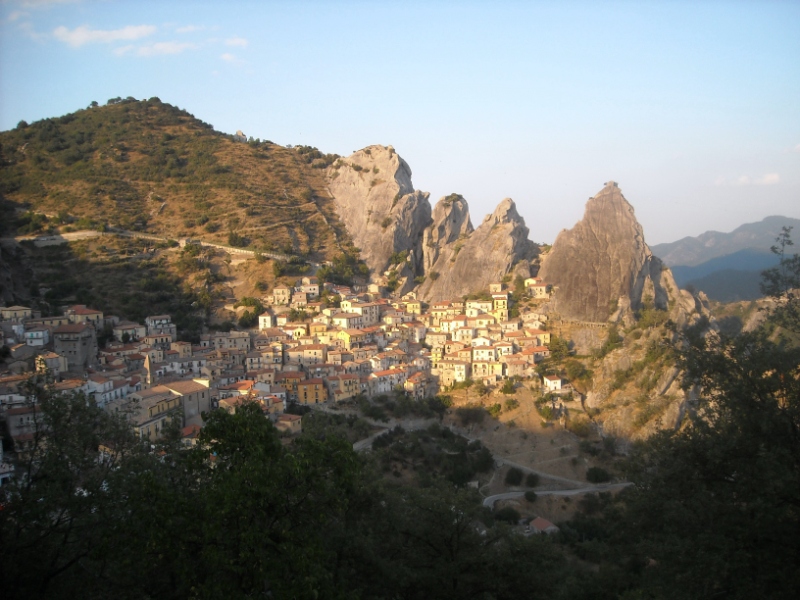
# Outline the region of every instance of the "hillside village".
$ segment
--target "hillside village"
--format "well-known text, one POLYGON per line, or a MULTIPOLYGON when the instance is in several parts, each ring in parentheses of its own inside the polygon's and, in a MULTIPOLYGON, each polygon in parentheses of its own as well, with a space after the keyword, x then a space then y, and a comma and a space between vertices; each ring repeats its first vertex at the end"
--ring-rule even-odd
POLYGON ((546 375, 540 380, 534 366, 550 355, 551 332, 547 331, 547 316, 534 308, 549 296, 549 286, 538 277, 524 280, 524 290, 531 302, 510 319, 512 295, 504 283, 492 284, 487 292, 469 298, 423 304, 412 291, 399 298, 386 297, 386 289, 376 285, 346 287, 305 276, 290 285, 278 285, 257 303, 265 309, 258 316, 257 328, 204 334, 197 344, 181 341, 170 315, 149 315, 143 323, 133 323, 83 305, 68 306, 60 316, 43 317, 24 305, 0 308, 2 330, 9 371, 0 376, 0 409, 15 450, 22 453, 32 443, 36 409, 25 392, 25 384, 33 374, 51 378, 56 393, 83 392, 106 410, 126 412, 135 432, 143 439, 156 440, 174 418, 180 426, 185 443, 190 445, 203 425, 202 412, 220 408, 233 413, 241 402, 257 401, 278 429, 289 434, 301 431, 301 416, 287 412, 292 405, 342 404, 361 396, 371 398, 400 392, 417 401, 472 381, 495 387, 510 379, 535 379, 547 392, 562 393, 570 387, 557 376, 546 375), (322 292, 330 303, 335 306, 319 301, 322 292))

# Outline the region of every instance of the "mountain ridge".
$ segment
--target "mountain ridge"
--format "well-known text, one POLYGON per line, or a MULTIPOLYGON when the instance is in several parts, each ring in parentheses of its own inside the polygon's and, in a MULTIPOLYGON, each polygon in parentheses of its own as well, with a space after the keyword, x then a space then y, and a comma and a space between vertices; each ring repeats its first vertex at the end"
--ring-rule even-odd
POLYGON ((669 266, 696 266, 715 258, 748 248, 769 250, 785 225, 800 229, 800 219, 775 215, 766 217, 758 222, 746 223, 729 232, 707 231, 697 236, 687 236, 674 242, 651 245, 651 250, 669 266))

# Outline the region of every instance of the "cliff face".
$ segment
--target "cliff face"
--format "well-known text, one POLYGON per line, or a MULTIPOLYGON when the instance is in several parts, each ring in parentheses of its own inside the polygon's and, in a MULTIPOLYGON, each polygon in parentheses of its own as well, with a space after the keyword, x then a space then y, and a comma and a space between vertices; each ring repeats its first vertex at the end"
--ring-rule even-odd
POLYGON ((340 159, 328 169, 329 189, 335 200, 338 214, 351 235, 356 246, 361 249, 361 256, 374 275, 387 269, 392 254, 408 250, 411 257, 412 271, 422 270, 422 241, 423 231, 431 222, 431 210, 427 193, 414 190, 411 180, 411 171, 407 163, 399 157, 392 147, 374 145, 363 149, 344 159, 340 159))
POLYGON ((681 331, 688 327, 698 325, 707 319, 713 321, 708 301, 702 293, 695 297, 686 291, 676 292, 668 312, 668 318, 677 326, 674 331, 660 327, 635 328, 624 334, 621 346, 593 364, 592 386, 585 398, 585 407, 601 410, 594 420, 602 426, 604 433, 629 439, 644 439, 661 429, 678 428, 693 398, 693 391, 683 389, 681 384, 683 375, 668 349, 681 344, 681 331))
POLYGON ((677 289, 671 274, 645 243, 642 228, 635 217, 633 208, 626 200, 615 182, 608 182, 602 190, 587 202, 584 217, 570 230, 563 230, 558 236, 549 254, 545 256, 539 274, 546 282, 555 285, 554 309, 564 317, 580 321, 603 322, 610 319, 628 321, 631 317, 631 311, 640 308, 644 296, 652 298, 657 308, 666 308, 671 294, 676 293, 677 289))
POLYGON ((424 239, 435 243, 432 249, 426 242, 426 265, 431 264, 426 271, 426 280, 419 290, 420 297, 425 300, 434 301, 457 297, 488 288, 489 283, 498 282, 515 266, 520 267, 516 270, 525 277, 529 275, 529 261, 536 255, 537 247, 528 238, 529 231, 511 199, 504 199, 491 215, 487 216, 477 229, 472 230, 465 201, 461 197, 447 205, 449 197, 439 201, 434 211, 435 221, 424 239))

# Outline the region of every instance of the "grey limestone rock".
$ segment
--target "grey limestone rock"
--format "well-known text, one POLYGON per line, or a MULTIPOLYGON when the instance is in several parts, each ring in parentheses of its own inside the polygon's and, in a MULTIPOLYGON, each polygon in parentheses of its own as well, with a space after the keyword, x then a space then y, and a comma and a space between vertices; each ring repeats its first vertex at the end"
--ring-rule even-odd
POLYGON ((645 242, 642 228, 636 219, 633 208, 624 197, 616 183, 611 181, 595 196, 587 202, 584 217, 570 230, 563 230, 557 237, 550 252, 544 258, 538 275, 555 287, 554 308, 565 318, 581 321, 600 322, 611 320, 630 321, 632 311, 641 307, 643 298, 650 296, 658 308, 666 309, 671 297, 678 289, 669 271, 658 258, 654 256, 645 242))
POLYGON ((439 200, 433 210, 432 218, 433 222, 431 226, 425 230, 423 238, 424 246, 424 267, 426 272, 431 271, 439 258, 442 251, 447 247, 456 244, 459 239, 467 238, 474 230, 470 218, 468 205, 464 198, 456 194, 452 194, 439 200))
POLYGON ((440 200, 432 212, 428 193, 413 190, 410 166, 390 147, 370 146, 334 163, 328 170, 329 186, 339 214, 371 272, 373 279, 379 279, 386 270, 394 253, 407 251, 409 257, 400 274, 402 285, 396 292, 401 293, 413 287, 415 278, 422 275, 427 278, 418 291, 423 300, 438 300, 457 297, 483 290, 509 273, 530 276, 529 261, 537 254, 537 246, 527 239, 529 231, 511 199, 504 199, 476 230, 472 226, 467 201, 458 194, 452 194, 440 200))
POLYGON ((427 193, 414 190, 411 180, 411 170, 405 161, 389 146, 373 145, 356 152, 349 157, 337 160, 328 170, 330 192, 335 200, 339 215, 351 235, 356 246, 361 249, 361 256, 373 274, 383 272, 389 264, 392 254, 406 250, 412 253, 417 264, 411 265, 415 271, 421 269, 423 231, 431 223, 431 209, 427 193))
POLYGON ((474 292, 486 289, 490 283, 498 282, 513 269, 524 276, 530 274, 525 264, 536 256, 537 248, 528 238, 529 231, 512 200, 507 198, 500 203, 492 214, 487 216, 477 229, 471 232, 465 201, 459 197, 459 202, 452 202, 448 210, 437 212, 444 201, 438 203, 436 214, 443 216, 444 220, 435 221, 433 227, 437 227, 437 223, 452 223, 460 226, 449 229, 445 226, 439 225, 436 231, 429 233, 426 239, 439 239, 438 252, 426 273, 427 278, 419 291, 421 299, 433 301, 459 297, 474 292))

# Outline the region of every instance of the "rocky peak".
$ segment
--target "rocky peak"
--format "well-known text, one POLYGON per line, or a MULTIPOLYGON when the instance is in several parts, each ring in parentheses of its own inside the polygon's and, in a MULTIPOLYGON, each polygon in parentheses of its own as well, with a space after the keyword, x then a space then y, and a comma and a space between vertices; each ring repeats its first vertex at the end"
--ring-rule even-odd
POLYGON ((442 250, 449 245, 454 244, 458 239, 470 235, 474 230, 470 218, 468 205, 465 199, 457 194, 452 194, 439 200, 433 210, 432 218, 433 224, 425 230, 423 238, 424 262, 424 268, 427 273, 437 261, 442 250))
POLYGON ((629 319, 631 311, 640 308, 644 296, 651 296, 658 308, 666 308, 671 293, 676 293, 677 289, 669 272, 653 254, 645 242, 642 228, 636 219, 633 208, 624 197, 616 182, 609 181, 598 194, 588 200, 583 218, 571 230, 563 230, 557 237, 549 254, 544 258, 540 274, 546 282, 555 286, 554 308, 564 317, 580 321, 601 322, 609 320, 629 319))
POLYGON ((339 159, 328 169, 329 189, 335 200, 339 215, 351 235, 356 246, 361 249, 361 257, 373 273, 379 273, 385 270, 393 253, 408 250, 412 257, 412 265, 415 270, 422 268, 422 233, 431 221, 431 211, 427 193, 414 190, 411 178, 411 168, 390 146, 373 145, 358 151, 346 158, 339 159))
POLYGON ((509 198, 505 198, 498 205, 493 213, 485 217, 484 223, 490 223, 494 226, 502 224, 510 224, 523 227, 527 230, 524 221, 517 211, 516 206, 513 200, 509 198))
MULTIPOLYGON (((537 253, 536 247, 528 238, 529 231, 511 199, 504 199, 493 213, 487 216, 478 228, 470 232, 471 226, 462 224, 461 233, 454 238, 455 229, 451 230, 449 242, 440 244, 435 258, 426 272, 426 280, 420 290, 420 298, 433 301, 457 297, 487 288, 490 283, 499 281, 515 267, 521 266, 519 273, 524 276, 529 276, 529 262, 537 253)), ((433 233, 427 234, 426 239, 433 239, 433 233)), ((427 245, 425 249, 427 254, 431 250, 427 245)), ((465 209, 467 203, 461 199, 465 209)), ((435 219, 433 227, 438 226, 435 219)), ((465 219, 468 225, 468 214, 465 219)), ((463 217, 464 213, 458 212, 463 217)))
POLYGON ((376 280, 386 271, 393 253, 408 251, 408 260, 397 268, 394 276, 399 283, 395 293, 402 293, 414 285, 417 278, 424 275, 425 279, 418 292, 423 300, 437 300, 461 296, 483 290, 512 271, 527 277, 530 273, 530 260, 537 254, 537 246, 527 239, 529 231, 511 199, 504 199, 492 214, 487 216, 477 229, 473 228, 466 199, 456 193, 441 199, 432 212, 427 193, 414 190, 409 165, 389 146, 370 146, 336 161, 328 170, 329 189, 335 201, 339 215, 376 280))

